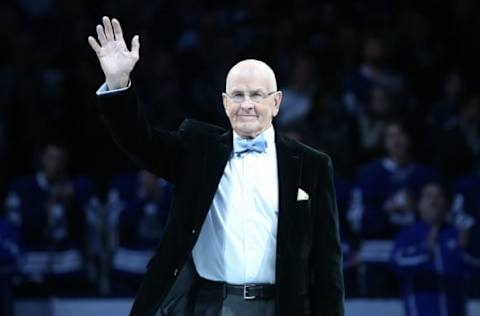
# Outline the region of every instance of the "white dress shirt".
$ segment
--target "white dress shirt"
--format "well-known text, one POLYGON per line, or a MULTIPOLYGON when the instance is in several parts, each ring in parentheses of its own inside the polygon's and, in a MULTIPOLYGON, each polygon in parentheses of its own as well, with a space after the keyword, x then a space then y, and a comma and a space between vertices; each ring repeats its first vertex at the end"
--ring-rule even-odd
MULTIPOLYGON (((224 172, 195 246, 192 253, 195 266, 200 276, 206 279, 218 281, 223 281, 234 284, 257 283, 275 283, 276 240, 278 216, 278 176, 274 129, 271 127, 263 133, 268 144, 265 153, 248 152, 239 156, 233 154, 227 163, 224 172)), ((240 137, 234 132, 234 138, 240 137)))

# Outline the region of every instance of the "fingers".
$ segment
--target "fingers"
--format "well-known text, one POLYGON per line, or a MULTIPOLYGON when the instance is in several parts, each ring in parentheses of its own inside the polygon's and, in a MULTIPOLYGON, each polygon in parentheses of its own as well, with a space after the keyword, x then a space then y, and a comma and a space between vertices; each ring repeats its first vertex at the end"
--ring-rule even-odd
POLYGON ((100 53, 101 48, 100 46, 95 39, 91 36, 89 36, 88 39, 88 41, 93 50, 98 54, 100 53))
POLYGON ((133 57, 137 59, 139 59, 139 47, 140 49, 139 36, 137 35, 135 35, 132 40, 131 51, 133 57))
POLYGON ((101 45, 104 46, 107 42, 106 35, 105 35, 103 27, 101 25, 97 25, 96 28, 98 39, 101 45))
POLYGON ((113 30, 114 34, 116 40, 123 40, 123 34, 121 26, 118 20, 114 18, 115 19, 112 19, 113 30))
POLYGON ((110 19, 106 16, 105 15, 102 19, 105 32, 106 39, 109 41, 111 41, 115 40, 113 31, 110 19))

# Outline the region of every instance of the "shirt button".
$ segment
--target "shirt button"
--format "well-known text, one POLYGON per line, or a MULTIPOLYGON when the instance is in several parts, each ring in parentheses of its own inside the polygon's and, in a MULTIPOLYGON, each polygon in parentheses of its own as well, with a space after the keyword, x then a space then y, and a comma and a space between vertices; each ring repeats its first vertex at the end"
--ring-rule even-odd
POLYGON ((179 275, 178 274, 178 269, 174 269, 173 274, 175 276, 179 275))
POLYGON ((194 235, 196 232, 196 230, 194 229, 192 229, 191 233, 194 235))

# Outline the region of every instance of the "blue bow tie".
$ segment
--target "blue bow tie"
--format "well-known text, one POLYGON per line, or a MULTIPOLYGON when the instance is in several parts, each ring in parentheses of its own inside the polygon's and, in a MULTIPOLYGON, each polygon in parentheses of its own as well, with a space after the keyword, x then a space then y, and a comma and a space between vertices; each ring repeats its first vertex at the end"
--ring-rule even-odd
POLYGON ((264 135, 262 134, 253 139, 248 139, 237 137, 235 138, 234 143, 234 153, 238 155, 240 155, 244 153, 252 152, 256 152, 260 153, 265 152, 267 145, 267 143, 264 135))

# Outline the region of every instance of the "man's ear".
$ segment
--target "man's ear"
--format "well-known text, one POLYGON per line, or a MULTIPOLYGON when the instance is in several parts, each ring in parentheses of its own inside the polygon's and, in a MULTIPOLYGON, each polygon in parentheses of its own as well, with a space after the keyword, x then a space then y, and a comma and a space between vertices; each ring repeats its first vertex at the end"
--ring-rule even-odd
POLYGON ((282 100, 283 95, 282 91, 279 91, 275 94, 274 99, 274 106, 273 117, 275 117, 277 116, 280 109, 280 105, 282 100))
POLYGON ((227 103, 228 99, 227 101, 228 95, 227 97, 226 93, 222 93, 222 101, 225 113, 227 113, 227 117, 228 116, 227 107, 227 103))

